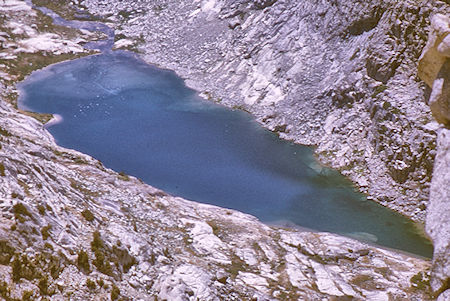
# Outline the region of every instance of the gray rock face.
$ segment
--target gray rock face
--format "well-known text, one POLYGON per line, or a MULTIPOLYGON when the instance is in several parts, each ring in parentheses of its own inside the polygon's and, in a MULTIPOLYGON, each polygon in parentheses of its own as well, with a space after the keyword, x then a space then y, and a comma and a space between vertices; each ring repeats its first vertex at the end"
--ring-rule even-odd
POLYGON ((369 194, 370 198, 415 220, 424 221, 435 152, 436 135, 435 124, 425 100, 424 85, 416 77, 418 59, 427 39, 426 29, 432 14, 449 12, 449 6, 441 1, 304 1, 270 1, 228 0, 183 2, 167 0, 159 1, 157 5, 152 1, 129 1, 84 0, 84 4, 91 12, 105 16, 115 25, 118 33, 136 41, 135 48, 142 52, 146 61, 174 70, 187 80, 188 85, 202 92, 204 97, 231 107, 244 109, 251 112, 263 125, 276 132, 282 137, 299 143, 318 145, 317 154, 323 163, 338 169, 357 183, 362 191, 369 194), (125 10, 131 14, 127 19, 118 13, 125 10))
POLYGON ((433 17, 429 35, 429 40, 419 60, 419 75, 432 89, 429 102, 433 115, 442 126, 438 134, 437 153, 431 186, 430 203, 427 215, 426 228, 434 243, 434 251, 431 286, 436 295, 442 293, 439 298, 444 300, 449 295, 450 271, 450 236, 449 232, 450 226, 450 132, 448 128, 450 124, 450 51, 449 43, 450 31, 450 17, 438 14, 433 17))
POLYGON ((432 273, 433 277, 431 283, 433 290, 438 293, 449 289, 450 277, 450 209, 450 130, 443 128, 439 130, 438 139, 437 153, 433 175, 433 179, 431 187, 430 204, 427 216, 426 229, 434 243, 434 252, 432 273))

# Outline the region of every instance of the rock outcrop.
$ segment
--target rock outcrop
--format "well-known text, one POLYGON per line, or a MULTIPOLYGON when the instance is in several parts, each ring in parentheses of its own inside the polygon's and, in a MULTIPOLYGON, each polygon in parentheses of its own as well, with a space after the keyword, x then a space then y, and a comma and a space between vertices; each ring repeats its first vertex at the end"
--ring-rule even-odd
POLYGON ((433 277, 431 282, 433 291, 437 294, 443 293, 441 299, 446 300, 444 296, 450 294, 450 198, 450 73, 450 17, 438 14, 432 18, 428 41, 419 60, 419 76, 433 89, 428 101, 434 117, 443 125, 438 131, 437 146, 437 152, 431 186, 430 203, 427 216, 426 228, 434 243, 434 251, 432 275, 433 277))
POLYGON ((432 112, 437 121, 445 125, 450 125, 450 24, 450 17, 441 14, 437 14, 432 19, 428 42, 419 60, 418 71, 420 78, 426 82, 428 86, 433 88, 428 102, 432 112))
POLYGON ((427 216, 426 229, 433 241, 434 249, 432 275, 433 277, 431 282, 433 291, 437 294, 439 294, 446 290, 448 295, 450 292, 450 235, 449 231, 450 227, 450 130, 447 128, 440 128, 438 137, 437 153, 431 188, 430 203, 427 216))

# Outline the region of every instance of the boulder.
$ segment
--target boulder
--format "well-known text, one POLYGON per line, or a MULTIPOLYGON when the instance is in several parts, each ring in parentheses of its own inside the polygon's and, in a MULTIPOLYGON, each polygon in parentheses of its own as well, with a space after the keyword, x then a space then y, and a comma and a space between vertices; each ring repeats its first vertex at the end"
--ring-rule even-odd
POLYGON ((434 117, 440 123, 446 125, 450 125, 450 108, 449 110, 450 80, 450 17, 441 14, 437 14, 432 18, 428 41, 419 60, 418 71, 419 77, 423 80, 433 89, 429 99, 429 104, 434 117))
POLYGON ((441 14, 437 14, 431 18, 431 27, 429 32, 428 41, 419 59, 418 74, 421 79, 426 82, 428 86, 432 87, 433 83, 446 59, 446 58, 450 57, 450 17, 441 14))

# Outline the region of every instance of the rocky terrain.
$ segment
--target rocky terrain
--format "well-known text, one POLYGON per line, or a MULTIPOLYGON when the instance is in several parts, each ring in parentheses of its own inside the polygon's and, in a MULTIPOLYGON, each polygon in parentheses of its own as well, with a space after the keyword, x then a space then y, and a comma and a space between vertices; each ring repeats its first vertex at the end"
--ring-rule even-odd
POLYGON ((162 300, 292 300, 299 299, 318 300, 324 298, 352 296, 357 299, 386 300, 394 299, 427 300, 427 261, 375 248, 337 235, 270 228, 250 216, 234 211, 191 202, 169 196, 135 179, 103 168, 100 162, 82 154, 57 147, 40 123, 2 103, 1 135, 1 210, 2 214, 0 267, 2 278, 0 294, 6 299, 45 296, 50 296, 51 300, 86 300, 94 296, 115 299, 114 290, 126 299, 147 300, 153 295, 162 300))
POLYGON ((439 276, 433 289, 440 291, 447 289, 449 274, 449 192, 444 188, 449 186, 448 140, 445 127, 448 126, 449 103, 448 91, 440 94, 436 102, 436 93, 431 93, 434 79, 439 73, 440 85, 448 81, 448 23, 442 22, 439 31, 434 25, 430 27, 432 16, 450 16, 449 1, 292 1, 206 0, 180 3, 176 1, 120 1, 84 0, 84 4, 95 14, 101 15, 114 24, 119 41, 117 45, 133 43, 147 61, 175 70, 208 99, 251 112, 264 126, 279 133, 281 137, 305 144, 317 145, 317 155, 321 162, 338 169, 353 180, 370 198, 415 220, 424 221, 429 204, 427 228, 435 243, 435 261, 439 276), (427 40, 433 41, 434 48, 418 68, 418 62, 427 40), (436 138, 437 132, 439 146, 433 188, 430 205, 430 186, 436 152, 436 138), (424 77, 424 72, 428 67, 433 71, 424 77), (441 51, 441 56, 434 55, 432 51, 441 51))
POLYGON ((450 120, 450 16, 435 14, 432 19, 428 38, 428 42, 421 55, 418 67, 420 76, 432 89, 428 102, 435 118, 443 125, 438 129, 437 150, 431 187, 430 202, 426 221, 427 231, 432 238, 434 243, 433 273, 432 288, 438 293, 442 292, 443 298, 450 298, 449 282, 450 276, 450 262, 449 258, 450 250, 450 238, 448 229, 450 229, 450 134, 449 126, 450 120))
MULTIPOLYGON (((117 47, 129 47, 140 51, 147 60, 175 70, 206 97, 229 106, 249 110, 264 124, 284 137, 301 143, 318 145, 318 155, 322 161, 339 169, 359 184, 372 198, 417 220, 424 220, 425 210, 431 218, 427 228, 437 247, 433 266, 432 291, 429 285, 430 263, 425 260, 371 246, 335 235, 269 227, 245 214, 172 197, 133 178, 104 168, 100 162, 80 153, 58 147, 38 120, 48 120, 48 116, 21 113, 15 107, 14 83, 34 70, 55 62, 88 54, 81 44, 99 37, 94 33, 53 26, 50 20, 21 0, 7 0, 0 3, 0 93, 0 205, 1 209, 0 244, 0 296, 6 300, 89 300, 150 300, 303 300, 427 300, 440 295, 438 301, 448 298, 448 237, 443 235, 448 229, 448 189, 448 131, 434 120, 427 105, 425 84, 417 77, 417 62, 427 39, 430 17, 434 12, 448 13, 448 5, 439 1, 380 1, 347 3, 343 1, 195 1, 188 3, 169 1, 42 1, 66 17, 74 17, 87 9, 116 27, 117 47), (430 179, 436 155, 436 164, 431 192, 431 201, 429 206, 430 179)), ((424 81, 434 87, 446 87, 445 70, 424 81)), ((430 100, 446 99, 443 89, 430 100)), ((436 50, 445 38, 445 33, 437 38, 436 50)))

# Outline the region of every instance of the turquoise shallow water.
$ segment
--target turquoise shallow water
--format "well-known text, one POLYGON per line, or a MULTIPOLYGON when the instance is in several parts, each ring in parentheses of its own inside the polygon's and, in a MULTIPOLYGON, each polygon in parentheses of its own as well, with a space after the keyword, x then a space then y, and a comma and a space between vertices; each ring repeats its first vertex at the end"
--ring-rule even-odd
POLYGON ((427 257, 431 257, 432 247, 427 239, 419 235, 413 223, 398 214, 367 200, 353 189, 352 184, 334 170, 320 167, 314 159, 311 149, 280 140, 276 135, 263 129, 246 113, 227 109, 200 99, 196 92, 186 87, 181 79, 172 72, 149 66, 132 55, 124 52, 109 52, 51 66, 33 74, 19 86, 22 92, 19 106, 33 111, 60 114, 64 120, 60 123, 51 125, 49 130, 60 145, 87 153, 102 161, 107 167, 133 175, 154 186, 176 195, 189 199, 235 209, 254 215, 267 223, 305 227, 321 231, 328 231, 368 240, 383 246, 399 249, 427 257))

